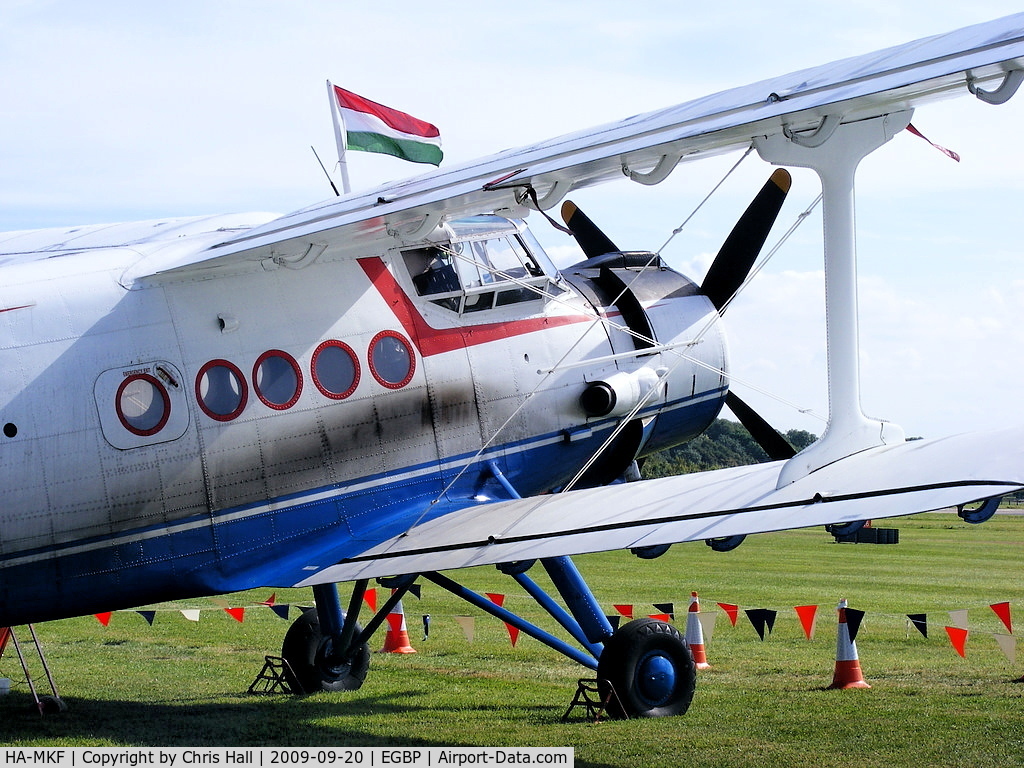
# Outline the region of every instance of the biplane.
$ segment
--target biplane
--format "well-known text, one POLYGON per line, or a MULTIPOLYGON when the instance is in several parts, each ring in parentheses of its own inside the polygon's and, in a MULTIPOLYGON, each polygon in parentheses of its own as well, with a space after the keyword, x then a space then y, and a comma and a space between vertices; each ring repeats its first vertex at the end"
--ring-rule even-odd
POLYGON ((1024 488, 1024 429, 907 442, 898 425, 865 417, 860 406, 854 192, 858 163, 909 125, 914 110, 939 99, 969 95, 996 106, 1010 100, 1024 78, 1024 13, 761 82, 317 204, 283 216, 237 214, 14 232, 0 235, 0 479, 6 500, 0 511, 0 627, 266 586, 312 588, 316 608, 298 618, 284 637, 282 653, 303 690, 356 690, 368 675, 368 638, 419 579, 436 584, 513 624, 612 682, 628 715, 682 714, 694 696, 694 662, 684 640, 672 625, 646 618, 614 630, 571 557, 616 548, 652 559, 677 542, 702 541, 726 551, 751 534, 810 526, 856 527, 861 521, 958 506, 972 522, 986 519, 1001 496, 1024 488), (756 261, 790 186, 789 167, 811 168, 822 181, 827 316, 829 420, 821 439, 798 453, 732 391, 722 317, 756 261), (741 216, 700 284, 669 268, 658 254, 621 248, 568 199, 572 191, 608 182, 656 185, 685 163, 750 148, 775 169, 741 216), (638 479, 637 461, 700 435, 727 405, 773 459, 764 464, 657 479, 638 479), (449 572, 482 564, 514 579, 549 612, 568 640, 534 625, 461 586, 449 572), (525 222, 558 209, 586 258, 557 270, 525 222), (374 578, 393 588, 392 597, 368 620, 359 617, 363 593, 374 578), (546 572, 561 602, 537 587, 532 568, 546 572), (336 585, 354 585, 346 606, 336 585))

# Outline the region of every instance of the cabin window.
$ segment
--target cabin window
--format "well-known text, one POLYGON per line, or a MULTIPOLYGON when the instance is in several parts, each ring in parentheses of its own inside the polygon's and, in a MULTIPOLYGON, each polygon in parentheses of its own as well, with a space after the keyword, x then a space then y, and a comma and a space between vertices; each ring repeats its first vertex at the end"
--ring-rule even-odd
POLYGON ((302 391, 302 378, 300 369, 296 361, 288 353, 278 350, 269 350, 259 357, 254 366, 252 377, 255 391, 260 400, 269 407, 278 410, 288 409, 296 403, 302 391))
POLYGON ((230 421, 240 415, 246 404, 248 393, 244 378, 240 370, 227 360, 212 360, 204 365, 197 375, 196 384, 197 401, 205 414, 218 421, 230 421))
POLYGON ((360 367, 355 353, 348 345, 336 340, 329 340, 324 342, 314 351, 311 362, 311 371, 314 384, 328 398, 339 400, 349 397, 357 388, 360 377, 360 367))
POLYGON ((406 386, 411 380, 415 370, 415 357, 409 342, 402 334, 394 331, 382 331, 373 338, 369 346, 368 359, 371 373, 378 382, 389 389, 396 389, 406 386))
POLYGON ((122 425, 133 434, 144 437, 153 435, 160 431, 168 421, 171 409, 171 401, 166 389, 158 380, 148 373, 130 375, 124 379, 117 391, 115 398, 115 404, 118 417, 122 425))

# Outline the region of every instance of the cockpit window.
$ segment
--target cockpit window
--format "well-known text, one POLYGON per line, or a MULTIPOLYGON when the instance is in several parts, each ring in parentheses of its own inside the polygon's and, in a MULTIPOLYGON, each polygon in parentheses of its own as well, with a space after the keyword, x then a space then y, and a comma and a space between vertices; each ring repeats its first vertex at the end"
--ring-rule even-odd
POLYGON ((538 300, 551 289, 551 278, 517 233, 493 233, 487 237, 404 251, 403 256, 418 295, 431 297, 432 302, 447 309, 465 314, 527 301, 538 300))

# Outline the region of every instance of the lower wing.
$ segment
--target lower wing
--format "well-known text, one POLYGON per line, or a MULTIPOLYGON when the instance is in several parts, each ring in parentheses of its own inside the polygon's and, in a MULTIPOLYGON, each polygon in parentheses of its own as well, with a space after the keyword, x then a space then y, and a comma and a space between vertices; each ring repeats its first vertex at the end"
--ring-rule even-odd
POLYGON ((672 543, 897 516, 940 509, 1000 496, 1024 489, 1024 431, 1023 427, 988 433, 970 433, 942 439, 914 441, 868 450, 842 459, 782 488, 776 488, 783 461, 467 507, 443 515, 326 569, 298 585, 333 582, 672 543))

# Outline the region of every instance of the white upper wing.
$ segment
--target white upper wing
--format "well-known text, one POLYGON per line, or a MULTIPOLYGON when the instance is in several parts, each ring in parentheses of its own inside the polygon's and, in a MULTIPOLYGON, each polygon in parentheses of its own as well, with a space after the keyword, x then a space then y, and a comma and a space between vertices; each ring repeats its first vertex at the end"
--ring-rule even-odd
POLYGON ((933 510, 1011 493, 1024 488, 1024 427, 992 433, 974 433, 930 441, 915 441, 868 450, 829 465, 779 490, 775 487, 783 461, 470 507, 438 518, 352 558, 318 572, 298 586, 585 553, 889 517, 933 510))
POLYGON ((459 166, 443 169, 371 191, 339 198, 295 212, 237 235, 194 257, 160 264, 160 269, 210 267, 235 259, 264 259, 271 254, 302 254, 314 243, 358 251, 393 238, 420 237, 442 219, 503 209, 521 209, 528 186, 536 191, 543 209, 554 205, 572 188, 585 187, 629 175, 651 174, 644 182, 653 182, 681 162, 751 145, 752 137, 812 129, 827 115, 841 116, 844 122, 860 120, 968 92, 968 81, 989 89, 996 88, 1008 71, 1024 69, 1024 13, 710 95, 676 106, 506 152, 459 166))

